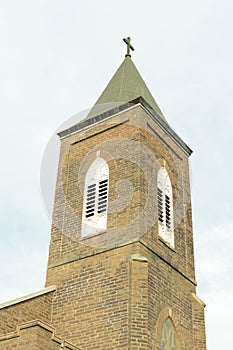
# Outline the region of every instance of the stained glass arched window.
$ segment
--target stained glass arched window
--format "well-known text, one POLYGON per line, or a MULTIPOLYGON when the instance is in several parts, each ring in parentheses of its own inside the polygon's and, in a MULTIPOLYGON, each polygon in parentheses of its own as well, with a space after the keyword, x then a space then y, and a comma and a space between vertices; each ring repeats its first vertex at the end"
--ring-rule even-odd
POLYGON ((170 318, 167 318, 164 323, 162 329, 161 339, 160 350, 178 350, 177 343, 176 332, 172 322, 170 318))

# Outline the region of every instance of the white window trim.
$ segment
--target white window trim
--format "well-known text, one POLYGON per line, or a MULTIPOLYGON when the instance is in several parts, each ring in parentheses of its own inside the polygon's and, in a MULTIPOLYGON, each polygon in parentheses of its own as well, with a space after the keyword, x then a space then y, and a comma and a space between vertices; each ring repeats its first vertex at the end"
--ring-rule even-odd
POLYGON ((158 224, 158 228, 159 236, 167 243, 174 249, 174 229, 173 206, 173 201, 172 188, 170 178, 167 171, 164 166, 159 169, 158 173, 157 184, 157 202, 158 224))
POLYGON ((108 198, 109 174, 109 168, 107 162, 102 158, 98 157, 91 165, 87 172, 85 180, 84 192, 82 226, 82 237, 84 237, 101 232, 107 229, 107 220, 108 198))

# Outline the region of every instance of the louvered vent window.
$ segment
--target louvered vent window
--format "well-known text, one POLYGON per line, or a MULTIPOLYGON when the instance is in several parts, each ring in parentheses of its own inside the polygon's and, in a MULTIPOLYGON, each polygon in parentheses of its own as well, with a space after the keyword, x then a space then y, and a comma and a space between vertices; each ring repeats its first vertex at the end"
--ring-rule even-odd
POLYGON ((99 182, 99 188, 98 205, 98 213, 102 213, 106 211, 107 207, 108 188, 108 179, 106 179, 99 182))
POLYGON ((163 222, 163 193, 161 189, 159 187, 158 190, 158 218, 161 223, 163 222))
POLYGON ((85 236, 96 233, 107 229, 107 217, 108 195, 108 187, 109 169, 107 164, 105 160, 99 157, 93 162, 86 175, 85 183, 84 198, 83 210, 82 231, 82 235, 85 236))
POLYGON ((171 213, 170 200, 169 196, 165 195, 165 205, 166 221, 166 225, 169 230, 171 227, 171 213))
POLYGON ((158 206, 158 227, 159 235, 164 241, 168 243, 174 248, 174 234, 173 213, 172 188, 170 179, 168 174, 165 168, 161 167, 158 172, 158 185, 157 189, 158 193, 157 194, 158 198, 157 202, 158 206))
POLYGON ((86 218, 88 218, 94 215, 95 210, 95 206, 96 188, 96 184, 92 184, 94 185, 89 185, 87 191, 86 209, 86 218))

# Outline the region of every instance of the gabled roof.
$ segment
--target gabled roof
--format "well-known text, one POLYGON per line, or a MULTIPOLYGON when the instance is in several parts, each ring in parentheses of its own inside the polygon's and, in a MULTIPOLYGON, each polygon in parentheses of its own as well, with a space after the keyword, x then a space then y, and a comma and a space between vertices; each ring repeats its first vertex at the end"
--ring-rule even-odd
POLYGON ((140 96, 148 103, 161 118, 165 119, 160 109, 149 90, 144 81, 133 62, 130 56, 126 56, 124 60, 112 78, 103 92, 100 96, 91 110, 87 116, 84 120, 87 120, 95 116, 105 112, 112 108, 133 100, 140 96))

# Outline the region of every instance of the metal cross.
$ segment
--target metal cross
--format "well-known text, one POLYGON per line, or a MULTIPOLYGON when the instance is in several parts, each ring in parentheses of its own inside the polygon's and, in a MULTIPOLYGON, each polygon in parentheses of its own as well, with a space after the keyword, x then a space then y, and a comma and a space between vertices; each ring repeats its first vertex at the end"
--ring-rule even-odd
POLYGON ((123 38, 123 40, 127 45, 127 55, 126 53, 125 57, 129 56, 127 57, 131 57, 130 52, 130 50, 134 51, 134 47, 131 45, 131 41, 130 37, 126 37, 128 38, 123 38))

